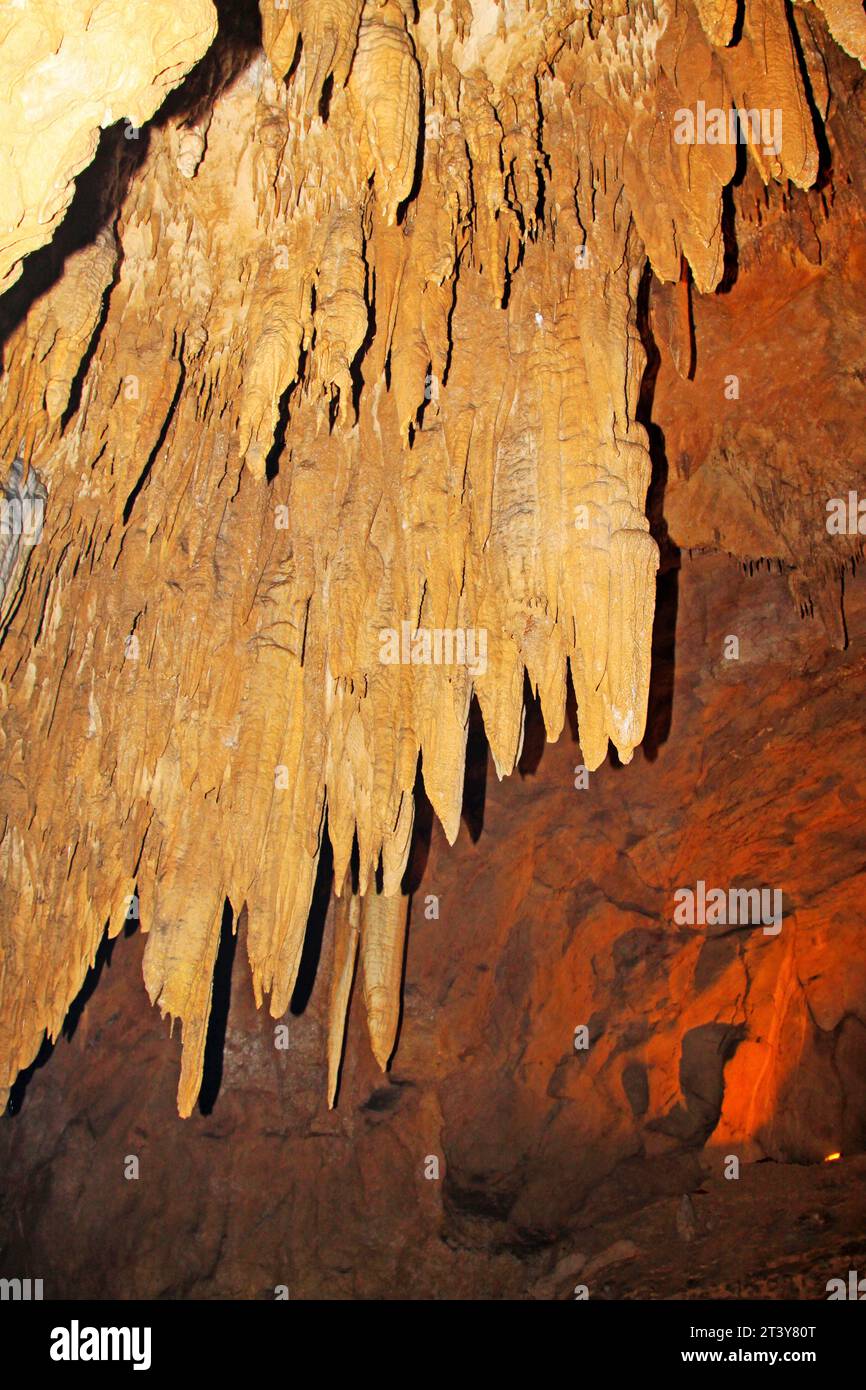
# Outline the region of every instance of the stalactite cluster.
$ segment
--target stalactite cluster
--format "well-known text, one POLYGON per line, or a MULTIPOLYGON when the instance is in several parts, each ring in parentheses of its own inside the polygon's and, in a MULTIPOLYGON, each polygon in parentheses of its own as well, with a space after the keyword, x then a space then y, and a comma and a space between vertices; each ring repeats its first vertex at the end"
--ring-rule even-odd
POLYGON ((0 216, 0 293, 20 276, 22 258, 47 242, 56 230, 73 197, 75 176, 94 158, 100 130, 124 117, 127 127, 135 130, 152 117, 169 91, 179 83, 212 42, 218 19, 211 0, 186 0, 182 7, 164 0, 14 0, 0 11, 0 189, 3 195, 0 216))
MULTIPOLYGON (((260 14, 224 18, 209 53, 148 127, 108 131, 52 246, 36 254, 5 301, 0 450, 10 466, 19 449, 46 496, 40 543, 19 549, 6 580, 0 655, 3 910, 0 922, 0 1088, 58 1031, 106 929, 116 935, 134 911, 149 936, 143 971, 150 1000, 183 1026, 179 1113, 189 1115, 198 1095, 224 901, 243 917, 256 1000, 285 1015, 296 981, 324 834, 333 846, 336 950, 327 1083, 333 1100, 356 956, 376 1059, 386 1067, 396 1036, 407 908, 401 886, 410 850, 418 775, 451 843, 459 826, 470 702, 477 699, 498 776, 510 774, 522 750, 525 677, 538 694, 549 741, 561 734, 571 673, 585 766, 598 768, 612 743, 626 763, 644 735, 658 551, 644 510, 652 465, 638 406, 645 362, 637 300, 648 260, 658 278, 712 291, 725 271, 722 191, 736 173, 739 144, 679 142, 677 113, 704 108, 781 112, 778 150, 751 126, 747 151, 761 178, 808 186, 816 175, 826 25, 848 54, 866 56, 862 7, 854 0, 786 8, 784 0, 746 0, 740 26, 734 3, 546 0, 296 0, 279 8, 263 0, 260 14), (432 660, 420 634, 484 635, 484 663, 432 660), (410 659, 383 661, 383 634, 412 633, 410 659)), ((140 85, 159 91, 204 48, 209 4, 152 6, 154 69, 119 77, 108 10, 125 33, 139 21, 119 6, 77 4, 106 48, 105 113, 95 95, 78 125, 147 115, 140 85)), ((28 193, 5 254, 18 257, 44 241, 63 213, 28 193)), ((34 58, 12 28, 0 51, 19 91, 34 58)), ((65 27, 53 61, 68 85, 76 80, 65 27)), ((93 134, 65 162, 67 181, 92 153, 93 134)), ((22 117, 34 159, 39 122, 25 102, 22 117)))

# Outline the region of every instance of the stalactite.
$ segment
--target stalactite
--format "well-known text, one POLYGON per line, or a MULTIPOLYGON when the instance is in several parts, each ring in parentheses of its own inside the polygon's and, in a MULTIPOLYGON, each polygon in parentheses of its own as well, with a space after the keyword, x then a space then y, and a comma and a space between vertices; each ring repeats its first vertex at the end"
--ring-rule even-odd
MULTIPOLYGON (((144 976, 150 999, 183 1026, 179 1111, 189 1115, 198 1095, 224 899, 247 914, 247 951, 257 1001, 284 1015, 297 978, 326 817, 338 894, 357 850, 357 878, 336 907, 327 1091, 333 1103, 357 955, 374 1056, 384 1069, 395 1045, 407 907, 404 891, 418 775, 451 843, 459 829, 470 703, 477 698, 498 776, 512 772, 523 746, 525 673, 540 701, 549 740, 561 734, 571 674, 585 767, 598 768, 612 743, 627 764, 645 732, 658 549, 644 512, 652 465, 638 403, 646 360, 637 305, 647 257, 659 278, 713 290, 725 270, 721 194, 737 168, 731 143, 680 143, 674 133, 682 108, 740 105, 781 111, 780 148, 748 147, 761 179, 811 184, 819 167, 811 114, 783 0, 747 0, 742 33, 734 40, 735 6, 726 3, 511 7, 297 0, 286 10, 262 3, 264 51, 234 73, 224 51, 214 100, 178 101, 129 170, 92 241, 69 256, 48 291, 8 321, 0 398, 0 449, 11 458, 26 416, 31 463, 51 504, 2 640, 4 909, 0 929, 0 1089, 34 1057, 44 1030, 55 1036, 105 930, 120 932, 132 897, 148 940, 144 976)), ((201 0, 169 24, 171 66, 142 65, 148 95, 124 96, 123 112, 142 121, 211 35, 210 5, 201 0)), ((38 213, 19 211, 0 274, 51 233, 61 214, 27 195, 38 213)), ((861 52, 856 5, 822 4, 841 45, 861 52)), ((110 63, 98 101, 122 114, 110 63)), ((95 146, 82 134, 64 175, 69 180, 95 146)))
POLYGON ((4 75, 0 106, 3 148, 0 154, 0 187, 3 195, 0 228, 0 292, 20 275, 22 258, 51 238, 73 198, 75 176, 95 155, 99 130, 123 118, 134 132, 153 116, 168 91, 179 83, 206 50, 217 29, 217 13, 211 0, 191 0, 181 8, 166 0, 136 6, 133 14, 122 0, 29 0, 28 4, 8 5, 0 22, 0 62, 4 75))

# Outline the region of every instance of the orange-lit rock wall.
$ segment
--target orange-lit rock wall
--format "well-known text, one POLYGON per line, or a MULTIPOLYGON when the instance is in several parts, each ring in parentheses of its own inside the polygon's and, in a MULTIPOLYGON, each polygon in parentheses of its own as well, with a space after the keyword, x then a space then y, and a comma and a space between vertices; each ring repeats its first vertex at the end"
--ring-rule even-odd
POLYGON ((704 1293, 817 1297, 840 1259, 834 1252, 864 1228, 863 1183, 847 1158, 866 1148, 866 982, 861 824, 866 790, 860 717, 850 691, 863 683, 866 604, 854 583, 847 610, 853 649, 841 654, 829 646, 819 623, 796 615, 783 576, 703 555, 662 577, 647 743, 631 768, 605 764, 578 790, 580 754, 571 732, 548 746, 533 715, 518 776, 499 784, 478 730, 471 733, 464 819, 453 849, 422 806, 399 1048, 386 1079, 366 1047, 363 1002, 355 990, 339 1106, 326 1109, 324 1067, 334 910, 319 900, 284 1047, 268 1015, 257 1011, 242 964, 244 924, 236 947, 227 930, 218 969, 215 1045, 205 1071, 204 1108, 182 1125, 173 1112, 177 1051, 140 991, 141 932, 115 941, 73 1031, 12 1097, 20 1111, 2 1125, 0 1163, 7 1177, 0 1214, 3 1245, 29 1268, 51 1268, 55 1292, 72 1296, 270 1297, 285 1282, 294 1296, 571 1296, 572 1278, 551 1276, 561 1260, 600 1256, 624 1239, 635 1248, 591 1278, 592 1295, 683 1294, 700 1258, 704 1293), (674 891, 703 879, 708 884, 767 884, 784 891, 781 930, 674 926, 674 891), (699 1244, 678 1235, 677 1212, 691 1192, 699 1244), (845 1177, 819 1161, 835 1149, 846 1154, 845 1177), (739 1184, 723 1178, 731 1154, 743 1162, 739 1184), (140 1180, 124 1181, 126 1156, 140 1157, 140 1180), (724 660, 725 638, 739 636, 740 660, 724 660), (575 1050, 575 1028, 588 1026, 589 1047, 575 1050))
MULTIPOLYGON (((0 425, 5 501, 45 508, 38 544, 0 547, 0 1091, 12 1097, 0 1133, 0 1246, 69 1296, 371 1296, 564 1296, 578 1274, 605 1295, 819 1293, 835 1259, 859 1250, 866 1123, 862 695, 866 642, 858 489, 864 489, 864 25, 858 4, 643 5, 455 4, 297 0, 289 8, 219 3, 216 40, 179 89, 158 104, 210 42, 210 5, 144 31, 135 77, 82 111, 66 101, 74 149, 2 230, 0 425), (782 112, 779 148, 677 140, 674 127, 699 101, 782 112), (461 661, 406 660, 404 628, 466 640, 461 661)), ((124 21, 115 5, 82 5, 82 45, 124 21)), ((0 45, 28 74, 15 16, 0 45)))

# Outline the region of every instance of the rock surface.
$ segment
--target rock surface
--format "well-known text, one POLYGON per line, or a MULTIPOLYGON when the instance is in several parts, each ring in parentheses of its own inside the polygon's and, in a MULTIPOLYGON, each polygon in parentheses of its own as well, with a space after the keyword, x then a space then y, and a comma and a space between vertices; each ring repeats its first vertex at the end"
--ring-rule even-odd
POLYGON ((0 311, 0 455, 6 462, 0 554, 0 1096, 14 1089, 2 1130, 4 1247, 57 1292, 207 1296, 273 1294, 558 1297, 567 1279, 593 1285, 593 1296, 683 1292, 695 1258, 706 1288, 819 1296, 822 1271, 854 1249, 863 1218, 853 1186, 866 1136, 866 966, 862 951, 862 686, 866 629, 856 491, 862 480, 866 20, 857 1, 722 3, 296 0, 285 6, 220 3, 205 3, 134 10, 105 2, 4 11, 10 221, 0 311), (55 104, 68 137, 39 159, 55 104), (748 131, 748 150, 723 119, 733 105, 748 131), (782 1173, 801 1206, 787 1228, 782 1173), (5 523, 37 515, 36 537, 5 523), (97 74, 80 101, 82 60, 97 74))
MULTIPOLYGON (((527 674, 552 742, 564 728, 570 674, 585 766, 598 769, 611 741, 626 764, 645 732, 658 548, 644 508, 652 471, 645 371, 647 269, 677 287, 670 358, 693 357, 687 292, 725 287, 732 233, 723 191, 747 163, 758 208, 820 183, 825 206, 803 248, 836 247, 814 278, 814 296, 851 319, 860 203, 845 190, 862 163, 862 7, 854 0, 788 13, 782 0, 749 0, 736 27, 730 6, 583 4, 294 2, 285 7, 222 4, 216 42, 138 141, 116 128, 79 180, 75 208, 3 302, 0 453, 22 456, 47 497, 41 544, 18 552, 4 584, 0 695, 4 715, 0 1015, 0 1094, 60 1026, 106 931, 116 935, 134 909, 149 940, 142 967, 149 998, 184 1031, 178 1111, 191 1113, 200 1085, 224 900, 244 919, 255 999, 281 1018, 296 986, 326 826, 335 892, 398 899, 411 848, 418 776, 449 841, 458 833, 470 709, 477 700, 498 775, 511 773, 522 752, 527 674), (820 159, 832 136, 841 231, 829 236, 828 174, 820 159), (742 126, 704 128, 734 105, 742 126)), ((45 5, 11 17, 5 45, 18 58, 8 178, 43 166, 14 145, 19 124, 36 141, 57 100, 74 130, 49 206, 36 189, 12 204, 35 228, 11 247, 16 257, 48 235, 115 104, 141 119, 211 38, 212 6, 146 7, 147 25, 107 1, 64 9, 45 5), (38 10, 56 21, 39 108, 22 97, 43 70, 25 40, 38 10), (68 93, 80 86, 80 48, 98 76, 82 108, 68 93)), ((729 436, 697 415, 672 452, 671 527, 744 554, 773 526, 802 606, 817 602, 839 641, 841 619, 823 584, 857 549, 816 544, 821 502, 797 492, 785 443, 743 479, 724 464, 734 445, 760 446, 762 423, 752 401, 729 436), (759 518, 745 539, 736 532, 749 505, 759 518), (711 497, 725 521, 707 522, 711 497)), ((399 1004, 403 905, 368 903, 342 947, 329 1031, 332 1081, 343 1040, 342 1006, 355 947, 365 963, 372 1047, 386 1065, 399 1004)), ((701 372, 717 377, 716 340, 732 342, 730 315, 708 309, 699 316, 701 372)), ((850 323, 841 349, 860 348, 850 323)))
POLYGON ((825 1297, 826 1280, 845 1274, 864 1229, 866 1018, 862 820, 866 790, 857 707, 849 692, 863 683, 866 606, 859 581, 852 586, 846 615, 855 641, 845 654, 828 646, 819 623, 798 617, 781 576, 701 555, 662 577, 647 744, 627 769, 610 760, 577 789, 574 731, 549 747, 533 714, 518 777, 497 782, 478 726, 473 724, 463 825, 452 849, 427 808, 410 913, 403 1016, 395 1058, 384 1081, 366 1044, 360 982, 353 993, 339 1105, 327 1110, 324 1070, 334 906, 321 901, 284 1041, 254 1004, 238 941, 224 932, 202 1104, 183 1124, 173 1112, 178 1047, 140 991, 141 932, 115 941, 100 957, 99 979, 74 1028, 13 1098, 19 1110, 0 1125, 0 1240, 5 1256, 60 1296, 270 1297, 281 1283, 296 1297, 570 1297, 581 1282, 593 1297, 825 1297), (709 884, 775 884, 785 893, 781 930, 674 926, 674 891, 701 878, 709 884), (695 1217, 688 1243, 677 1230, 685 1193, 695 1217), (724 660, 725 635, 740 634, 740 660, 724 660), (128 1155, 140 1158, 138 1181, 123 1178, 128 1155), (632 1242, 621 1262, 600 1260, 621 1242, 632 1242), (589 1027, 589 1047, 575 1050, 575 1029, 589 1027), (731 1154, 740 1159, 739 1179, 726 1178, 731 1154))
POLYGON ((199 60, 216 33, 217 12, 210 0, 133 0, 10 0, 0 15, 0 132, 0 293, 20 276, 22 258, 50 240, 73 198, 75 177, 95 156, 100 130, 124 119, 126 136, 138 137, 139 128, 152 117, 166 95, 199 60))

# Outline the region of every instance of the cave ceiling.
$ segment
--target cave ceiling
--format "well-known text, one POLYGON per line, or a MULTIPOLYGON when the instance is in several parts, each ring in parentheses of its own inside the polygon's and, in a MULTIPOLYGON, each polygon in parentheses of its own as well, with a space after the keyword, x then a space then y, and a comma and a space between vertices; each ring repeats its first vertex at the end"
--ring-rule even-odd
MULTIPOLYGON (((149 999, 183 1028, 178 1110, 188 1116, 198 1095, 225 901, 242 919, 256 1000, 280 1019, 291 1004, 324 840, 333 858, 335 956, 330 1001, 328 1098, 336 1096, 346 1006, 357 966, 375 1059, 385 1068, 397 1037, 407 909, 405 886, 419 779, 450 843, 459 832, 470 709, 476 701, 498 777, 510 775, 522 751, 527 681, 552 742, 563 732, 571 683, 585 768, 631 760, 645 730, 660 542, 646 504, 654 473, 643 391, 651 348, 645 299, 654 284, 653 326, 689 384, 696 304, 724 289, 736 250, 731 187, 742 182, 773 218, 825 179, 825 125, 839 109, 832 76, 866 61, 866 18, 857 0, 787 5, 784 0, 560 0, 291 0, 287 5, 37 0, 0 16, 0 313, 3 341, 0 434, 7 500, 39 513, 39 539, 3 532, 0 571, 0 665, 3 907, 0 922, 0 1090, 57 1034, 103 938, 136 917, 147 936, 143 972, 149 999)), ((753 490, 748 545, 725 535, 734 505, 711 472, 672 479, 685 541, 694 516, 696 543, 784 561, 796 601, 833 612, 825 593, 861 542, 817 542, 780 481, 753 490)))

